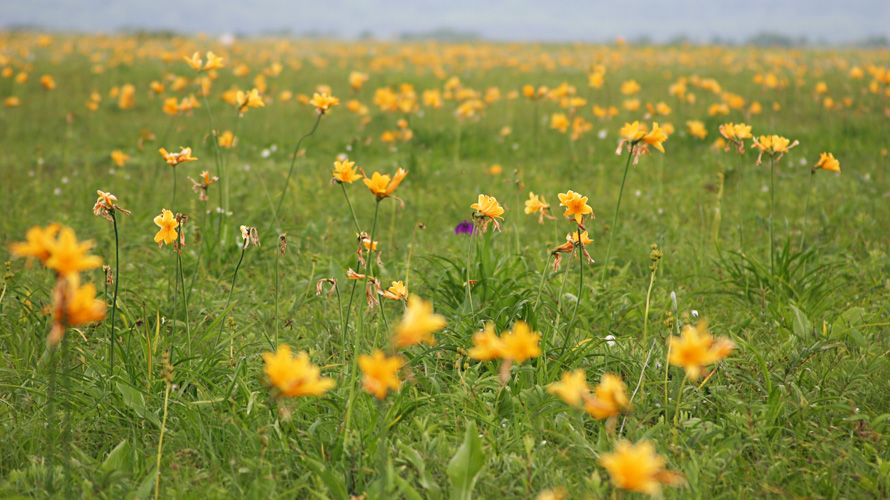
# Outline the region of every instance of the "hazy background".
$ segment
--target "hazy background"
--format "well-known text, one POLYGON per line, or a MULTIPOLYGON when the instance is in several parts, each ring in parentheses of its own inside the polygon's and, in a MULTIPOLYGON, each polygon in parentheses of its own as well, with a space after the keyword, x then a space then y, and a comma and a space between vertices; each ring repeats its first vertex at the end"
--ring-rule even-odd
POLYGON ((0 28, 22 27, 83 32, 147 31, 164 30, 187 33, 258 35, 264 34, 356 38, 367 36, 386 39, 398 37, 483 38, 494 40, 609 41, 620 35, 629 39, 660 42, 677 41, 684 36, 693 41, 743 42, 767 33, 780 42, 845 44, 854 43, 886 44, 890 33, 890 0, 658 0, 611 1, 589 0, 444 0, 311 0, 144 0, 134 1, 90 0, 0 0, 0 28))

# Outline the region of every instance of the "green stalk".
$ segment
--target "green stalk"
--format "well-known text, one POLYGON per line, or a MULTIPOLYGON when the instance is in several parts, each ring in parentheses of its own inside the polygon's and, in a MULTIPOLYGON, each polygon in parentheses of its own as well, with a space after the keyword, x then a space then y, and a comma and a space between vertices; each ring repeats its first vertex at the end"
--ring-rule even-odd
POLYGON ((341 182, 338 182, 342 189, 352 216, 353 221, 357 232, 361 234, 361 230, 358 223, 356 215, 345 187, 345 184, 341 182))
POLYGON ((769 225, 769 243, 770 265, 770 273, 772 277, 774 274, 774 217, 775 195, 775 157, 771 155, 771 187, 770 189, 771 199, 769 225))
POLYGON ((650 276, 650 281, 649 286, 647 291, 645 308, 644 319, 644 328, 643 345, 646 345, 648 338, 648 325, 651 293, 654 285, 655 277, 657 269, 654 266, 650 276))
POLYGON ((548 273, 548 271, 550 260, 553 256, 553 253, 548 253, 548 258, 545 264, 545 268, 542 272, 538 290, 536 297, 533 308, 533 313, 536 312, 540 299, 544 285, 545 279, 548 273))
POLYGON ((276 349, 279 343, 279 325, 280 321, 279 314, 279 296, 280 284, 279 267, 281 251, 280 247, 275 249, 276 254, 275 271, 275 345, 272 347, 276 349))
POLYGON ((803 252, 806 236, 806 232, 808 216, 808 212, 810 201, 810 197, 813 187, 815 177, 816 169, 811 170, 811 175, 808 189, 807 193, 805 209, 805 215, 802 232, 802 237, 799 252, 803 252))
POLYGON ((195 264, 187 295, 185 296, 187 301, 190 297, 191 292, 194 288, 199 267, 202 257, 206 239, 206 235, 205 226, 207 214, 207 202, 205 199, 202 217, 201 230, 201 243, 195 264))
POLYGON ((739 177, 738 184, 739 224, 739 236, 740 258, 740 271, 744 274, 745 284, 745 300, 747 300, 748 294, 748 276, 744 269, 744 263, 745 257, 743 231, 744 220, 743 217, 743 183, 742 160, 742 156, 741 152, 738 156, 738 173, 739 177))
POLYGON ((617 232, 618 217, 624 189, 627 176, 631 159, 633 155, 633 149, 635 144, 632 144, 629 151, 626 164, 624 171, 613 221, 610 232, 609 244, 608 246, 607 253, 603 268, 602 282, 605 283, 607 275, 609 262, 611 253, 614 236, 617 232))
POLYGON ((290 179, 292 175, 298 156, 300 146, 304 139, 314 134, 324 113, 319 113, 315 123, 310 132, 302 136, 298 141, 294 150, 293 156, 289 171, 276 208, 273 214, 276 223, 280 224, 278 215, 286 193, 288 188, 290 179))
POLYGON ((180 285, 182 289, 183 302, 185 313, 185 317, 187 333, 188 350, 190 355, 192 348, 192 342, 190 329, 190 325, 188 301, 188 297, 186 293, 184 282, 184 275, 182 266, 181 249, 176 251, 177 255, 180 281, 180 285))
POLYGON ((468 312, 472 310, 472 298, 470 273, 471 263, 471 249, 473 245, 475 236, 476 228, 475 221, 474 224, 473 231, 472 231, 467 245, 466 268, 466 292, 468 308, 468 312))
MULTIPOLYGON (((235 270, 230 290, 225 306, 223 310, 223 315, 228 310, 234 289, 238 273, 244 257, 246 251, 247 245, 244 245, 237 264, 235 270)), ((218 345, 221 335, 225 321, 221 317, 219 330, 217 338, 215 344, 218 345)))
POLYGON ((119 270, 119 241, 115 210, 111 210, 110 215, 112 219, 115 237, 115 262, 114 285, 111 319, 109 352, 110 362, 110 377, 114 375, 114 346, 115 342, 114 338, 119 280, 120 279, 119 270))
POLYGON ((171 388, 171 384, 167 381, 165 392, 163 416, 159 440, 156 467, 156 475, 155 500, 159 499, 159 492, 161 471, 162 449, 168 413, 168 408, 169 396, 171 388))
POLYGON ((578 240, 578 247, 579 249, 578 253, 579 261, 579 277, 578 290, 577 303, 567 328, 563 351, 569 343, 569 341, 571 334, 571 329, 573 325, 580 307, 583 290, 583 282, 584 254, 583 249, 584 245, 581 239, 580 225, 577 230, 578 240))

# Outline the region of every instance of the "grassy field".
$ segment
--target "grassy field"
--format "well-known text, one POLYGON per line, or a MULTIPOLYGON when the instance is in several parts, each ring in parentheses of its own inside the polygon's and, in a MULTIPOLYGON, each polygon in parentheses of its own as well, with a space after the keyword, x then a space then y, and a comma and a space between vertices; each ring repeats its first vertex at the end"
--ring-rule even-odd
POLYGON ((890 260, 889 161, 890 55, 888 51, 506 44, 356 43, 255 40, 226 44, 205 38, 67 36, 0 33, 0 192, 7 212, 0 220, 0 243, 8 255, 0 299, 0 496, 110 498, 625 498, 633 490, 673 498, 890 498, 890 260), (70 282, 50 261, 13 256, 30 227, 70 226, 108 266, 78 273, 108 306, 103 322, 77 321, 64 313, 70 282), (337 386, 292 398, 266 355, 282 345, 301 353, 337 386), (705 330, 734 350, 683 366, 668 362, 669 337, 705 330), (520 338, 520 320, 541 336, 520 357, 504 346, 490 361, 472 359, 486 325, 520 338), (377 199, 363 182, 331 182, 337 155, 347 155, 367 176, 408 172, 391 196, 377 199), (400 360, 400 389, 373 395, 358 360, 378 348, 400 360), (719 126, 727 122, 749 124, 754 138, 776 134, 800 145, 770 157, 744 138, 744 154, 725 149, 719 126), (594 215, 583 218, 592 265, 574 244, 566 253, 552 254, 578 226, 557 197, 571 190, 583 194, 594 215), (640 139, 652 155, 615 154, 626 122, 667 130, 663 153, 640 139), (646 453, 626 460, 624 482, 607 463, 622 441, 651 443, 670 474, 655 474, 661 463, 646 453), (441 329, 412 302, 378 295, 373 277, 384 291, 398 280, 448 322, 441 329), (162 208, 188 217, 178 229, 186 246, 155 244, 162 208), (504 207, 498 229, 470 206, 484 193, 504 207), (183 59, 197 51, 222 56, 223 68, 197 72, 183 59), (93 215, 97 189, 117 196, 115 222, 93 215), (183 147, 198 159, 171 167, 157 150, 183 147), (523 212, 531 192, 545 198, 553 219, 523 212), (191 187, 203 170, 218 178, 203 201, 191 187), (256 89, 265 106, 244 108, 235 91, 256 89), (340 102, 319 115, 314 93, 333 94, 340 102), (833 152, 843 173, 817 168, 822 152, 833 152), (552 385, 581 369, 589 386, 552 385), (240 226, 254 227, 260 244, 244 247, 240 226), (358 251, 361 231, 378 244, 377 252, 358 251), (456 234, 456 225, 477 219, 476 234, 456 234), (597 386, 607 373, 621 377, 624 387, 597 386), (434 344, 402 341, 426 332, 434 329, 434 344), (237 138, 230 148, 215 139, 227 130, 237 138), (373 279, 347 280, 349 268, 373 279), (112 151, 130 156, 118 166, 112 151))

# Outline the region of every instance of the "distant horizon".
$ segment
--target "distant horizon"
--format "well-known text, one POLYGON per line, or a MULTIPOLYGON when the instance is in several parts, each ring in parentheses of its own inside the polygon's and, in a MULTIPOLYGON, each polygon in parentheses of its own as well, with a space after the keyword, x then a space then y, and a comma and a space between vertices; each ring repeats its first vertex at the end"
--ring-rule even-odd
POLYGON ((215 36, 227 34, 249 37, 281 35, 355 40, 367 35, 382 41, 445 30, 474 35, 493 42, 609 43, 620 37, 663 44, 684 37, 693 43, 739 44, 764 33, 816 45, 848 45, 890 39, 890 0, 851 0, 843 3, 832 0, 749 0, 741 10, 713 0, 677 0, 668 4, 660 0, 635 0, 631 11, 625 3, 596 0, 564 0, 544 4, 530 0, 451 0, 447 5, 433 0, 418 0, 406 3, 389 0, 331 0, 321 3, 289 0, 256 0, 247 7, 231 0, 155 0, 151 2, 125 2, 110 0, 34 0, 4 5, 4 18, 0 26, 5 32, 24 27, 50 32, 89 33, 151 32, 172 31, 182 35, 211 34, 215 36))

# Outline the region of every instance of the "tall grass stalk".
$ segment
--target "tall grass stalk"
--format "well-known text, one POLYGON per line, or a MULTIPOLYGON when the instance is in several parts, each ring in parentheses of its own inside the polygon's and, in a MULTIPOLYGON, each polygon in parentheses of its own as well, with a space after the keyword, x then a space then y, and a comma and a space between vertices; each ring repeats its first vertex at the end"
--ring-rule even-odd
POLYGON ((618 217, 624 189, 629 168, 633 154, 634 145, 631 145, 628 155, 624 171, 618 198, 611 228, 608 248, 603 268, 602 281, 604 284, 608 273, 608 268, 614 237, 617 232, 618 217))

